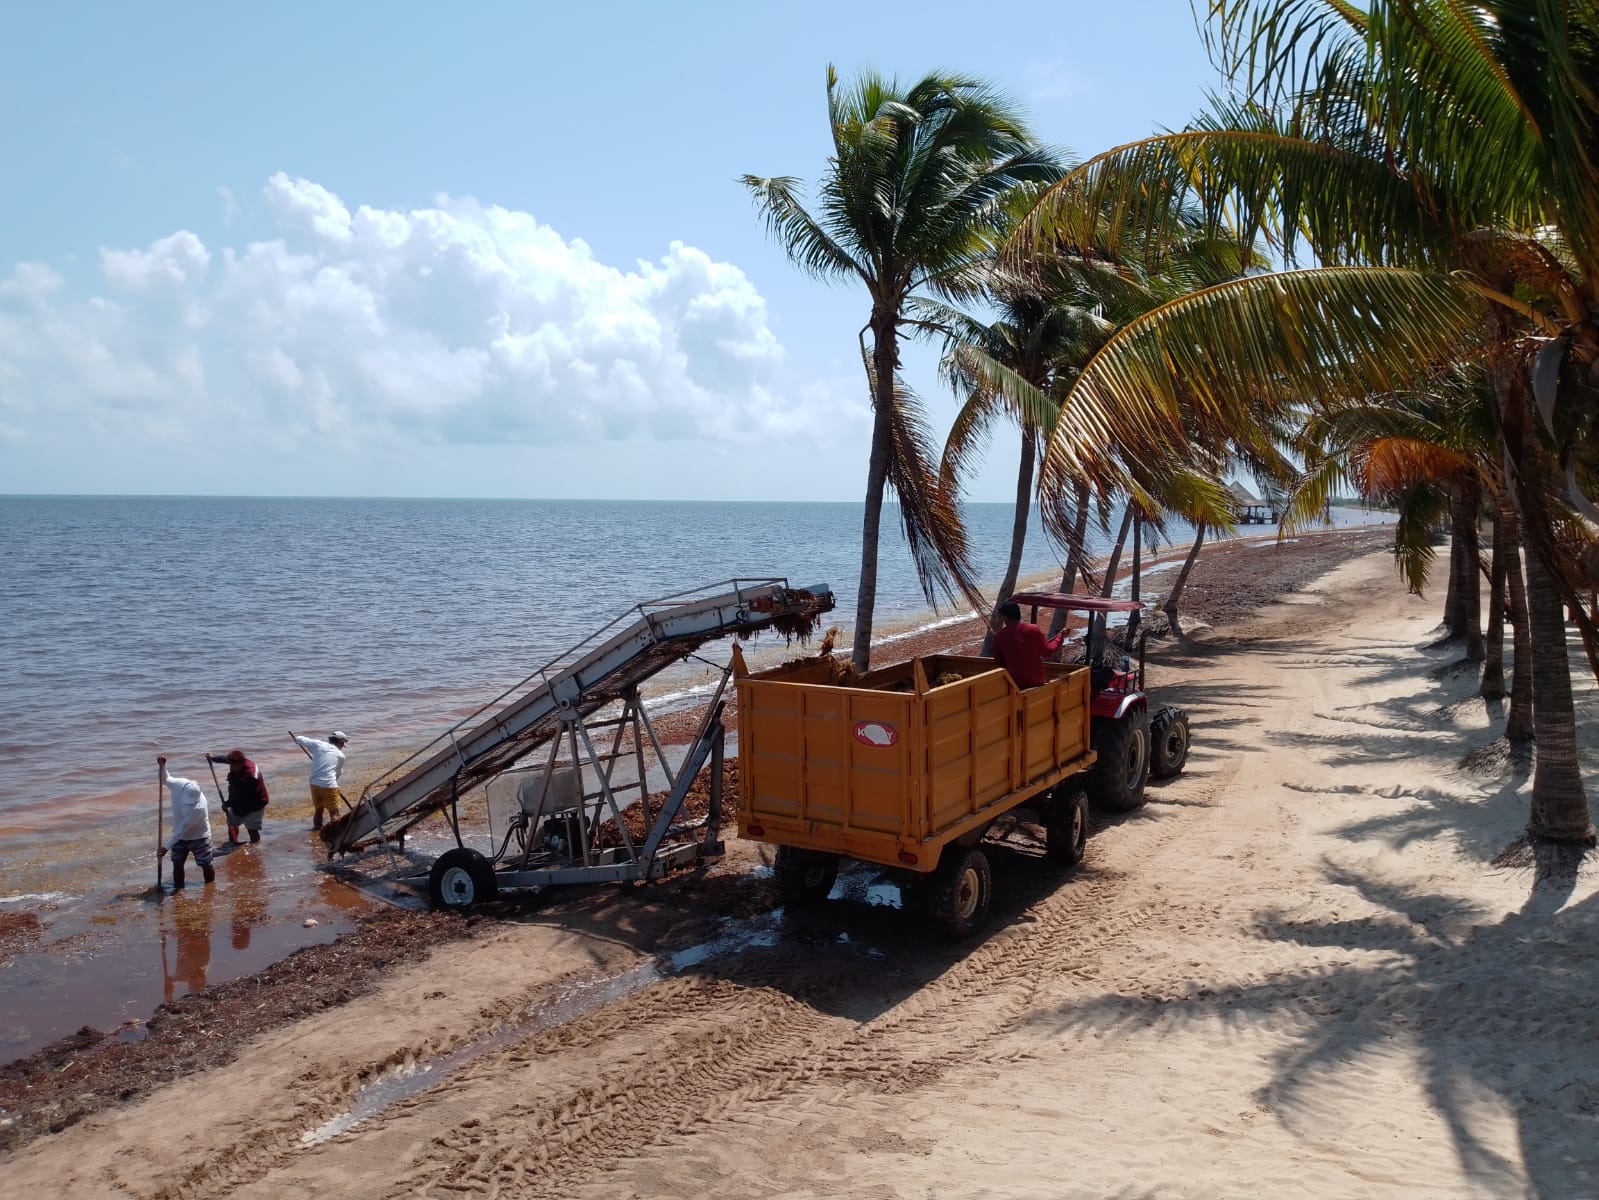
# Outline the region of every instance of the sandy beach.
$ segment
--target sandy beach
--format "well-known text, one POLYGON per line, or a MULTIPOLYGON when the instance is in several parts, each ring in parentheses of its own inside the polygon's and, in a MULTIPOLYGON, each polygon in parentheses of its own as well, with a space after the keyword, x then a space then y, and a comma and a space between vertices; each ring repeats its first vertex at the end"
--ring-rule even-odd
MULTIPOLYGON (((1150 690, 1193 714, 1195 747, 1186 774, 1154 788, 1143 811, 1096 825, 1084 867, 1065 873, 1040 860, 1035 830, 1016 827, 997 851, 995 915, 980 938, 945 945, 865 868, 847 872, 829 904, 804 914, 775 912, 764 847, 735 841, 714 873, 640 890, 597 889, 467 919, 387 911, 336 943, 305 950, 263 973, 177 1000, 130 1043, 85 1034, 0 1071, 7 1190, 47 1196, 1224 1196, 1579 1196, 1599 1193, 1594 993, 1599 902, 1587 873, 1544 881, 1508 857, 1525 819, 1524 775, 1468 772, 1461 759, 1494 736, 1489 715, 1447 650, 1430 650, 1438 602, 1407 596, 1375 531, 1327 548, 1225 546, 1201 560, 1186 607, 1212 627, 1150 651, 1150 690)), ((1578 672, 1579 727, 1593 762, 1599 695, 1578 672)))

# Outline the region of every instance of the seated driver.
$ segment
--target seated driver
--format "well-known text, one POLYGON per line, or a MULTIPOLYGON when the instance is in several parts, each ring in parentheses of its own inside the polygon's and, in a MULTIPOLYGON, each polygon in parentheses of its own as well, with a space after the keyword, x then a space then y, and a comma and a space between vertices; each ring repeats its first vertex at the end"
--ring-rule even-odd
POLYGON ((1015 601, 1009 601, 999 607, 997 614, 1000 623, 993 637, 992 657, 1008 671, 1020 688, 1038 687, 1046 682, 1045 659, 1058 651, 1066 635, 1064 629, 1051 640, 1037 625, 1021 621, 1021 608, 1015 601))

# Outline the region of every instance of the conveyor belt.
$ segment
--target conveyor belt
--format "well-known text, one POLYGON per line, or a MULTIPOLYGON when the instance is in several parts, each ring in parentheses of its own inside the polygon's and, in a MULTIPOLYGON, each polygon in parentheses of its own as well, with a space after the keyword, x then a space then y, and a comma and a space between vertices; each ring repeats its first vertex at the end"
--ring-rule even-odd
POLYGON ((769 629, 791 636, 807 635, 835 602, 828 586, 792 589, 784 579, 726 581, 640 604, 455 725, 417 753, 368 785, 355 806, 321 831, 329 856, 349 851, 373 835, 395 836, 555 738, 573 716, 586 716, 627 696, 632 689, 709 641, 736 633, 746 635, 769 629))

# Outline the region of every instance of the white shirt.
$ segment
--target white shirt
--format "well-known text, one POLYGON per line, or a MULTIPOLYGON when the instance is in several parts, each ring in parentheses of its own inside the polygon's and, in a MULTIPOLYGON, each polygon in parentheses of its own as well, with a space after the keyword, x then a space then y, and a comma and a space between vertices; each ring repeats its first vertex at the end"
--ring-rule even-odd
POLYGON ((167 843, 169 850, 179 841, 192 840, 209 840, 211 836, 209 821, 208 800, 199 784, 189 779, 169 775, 164 782, 171 793, 172 831, 167 843))
POLYGON ((345 753, 333 744, 296 734, 295 741, 311 754, 311 770, 309 782, 313 787, 336 788, 339 784, 339 776, 346 758, 345 753))

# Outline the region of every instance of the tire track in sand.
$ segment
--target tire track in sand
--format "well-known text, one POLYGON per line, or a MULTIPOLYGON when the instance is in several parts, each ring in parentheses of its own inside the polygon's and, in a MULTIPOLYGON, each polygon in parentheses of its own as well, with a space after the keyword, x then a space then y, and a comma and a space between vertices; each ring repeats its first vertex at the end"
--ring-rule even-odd
MULTIPOLYGON (((360 1153, 363 1136, 397 1122, 422 1124, 413 1160, 363 1194, 396 1196, 569 1196, 574 1182, 592 1183, 643 1154, 685 1141, 814 1085, 850 1084, 880 1092, 908 1091, 958 1065, 985 1058, 984 1042, 1027 1017, 1054 987, 1070 987, 1093 952, 1161 921, 1171 913, 1167 903, 1144 901, 1122 909, 1131 882, 1124 877, 1086 875, 1058 886, 1012 916, 1011 922, 886 1010, 864 1022, 851 1016, 881 994, 885 963, 853 951, 813 950, 784 943, 713 964, 702 974, 678 975, 487 1055, 313 1153, 360 1153)), ((161 1200, 195 1200, 222 1191, 273 1194, 273 1176, 303 1156, 302 1133, 343 1109, 372 1071, 359 1077, 325 1084, 241 1155, 197 1168, 153 1194, 161 1200)), ((1160 838, 1158 825, 1133 822, 1115 829, 1119 856, 1160 838)), ((1226 787, 1233 772, 1225 765, 1195 783, 1190 802, 1206 801, 1226 787)))
MULTIPOLYGON (((1119 908, 1129 881, 1118 877, 1080 880, 1047 894, 1003 929, 880 1015, 862 1023, 828 1015, 782 991, 740 977, 744 961, 729 965, 729 1008, 708 1010, 696 1020, 705 1027, 686 1037, 661 1039, 651 1052, 630 1062, 597 1062, 592 1082, 566 1094, 528 1103, 500 1104, 431 1138, 420 1159, 386 1194, 394 1196, 569 1196, 573 1183, 592 1183, 644 1153, 708 1132, 720 1121, 740 1117, 749 1107, 778 1100, 815 1083, 852 1083, 881 1092, 910 1090, 973 1058, 975 1050, 1034 1010, 1050 984, 1088 956, 1169 916, 1171 906, 1151 900, 1119 908), (784 1022, 771 1019, 778 1007, 787 1013, 784 1022)), ((848 991, 863 991, 861 967, 870 961, 858 958, 837 987, 807 989, 834 1010, 847 1009, 848 991)), ((690 990, 659 997, 651 1012, 683 1016, 677 1005, 708 1000, 690 990)), ((1226 786, 1226 769, 1204 780, 1206 795, 1226 786)), ((479 1084, 487 1086, 503 1064, 481 1064, 479 1084)), ((775 970, 804 969, 803 955, 775 970)), ((609 1010, 610 1024, 635 1016, 609 1010)))

